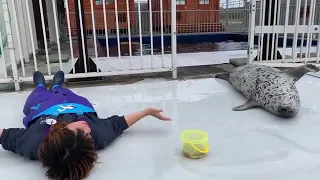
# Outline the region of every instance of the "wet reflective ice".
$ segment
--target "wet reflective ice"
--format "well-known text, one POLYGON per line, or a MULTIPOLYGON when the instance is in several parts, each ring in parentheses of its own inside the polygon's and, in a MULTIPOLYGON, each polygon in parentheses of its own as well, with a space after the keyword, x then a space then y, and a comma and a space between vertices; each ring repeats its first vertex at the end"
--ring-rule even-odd
MULTIPOLYGON (((110 146, 106 149, 100 152, 100 162, 92 172, 88 179, 96 180, 103 179, 126 180, 130 179, 149 180, 174 180, 178 179, 189 180, 201 179, 206 180, 220 179, 255 180, 281 180, 285 179, 296 180, 306 179, 313 180, 320 178, 320 115, 320 79, 306 75, 296 84, 301 98, 301 108, 299 114, 292 120, 284 120, 258 108, 240 112, 231 111, 233 107, 246 102, 245 98, 237 92, 225 81, 218 79, 205 79, 181 81, 147 80, 134 84, 84 88, 77 88, 73 90, 91 100, 98 113, 102 117, 106 117, 116 114, 121 115, 151 106, 163 108, 166 114, 173 118, 172 122, 166 123, 151 118, 147 118, 139 122, 132 128, 128 130, 110 146), (184 129, 201 129, 209 134, 210 152, 206 158, 199 160, 192 160, 186 159, 182 156, 179 135, 184 129)), ((39 162, 25 160, 19 156, 0 149, 0 179, 21 179, 26 180, 45 179, 44 172, 39 162)), ((0 93, 0 103, 2 115, 1 122, 1 127, 22 127, 22 110, 24 102, 30 92, 0 93)))

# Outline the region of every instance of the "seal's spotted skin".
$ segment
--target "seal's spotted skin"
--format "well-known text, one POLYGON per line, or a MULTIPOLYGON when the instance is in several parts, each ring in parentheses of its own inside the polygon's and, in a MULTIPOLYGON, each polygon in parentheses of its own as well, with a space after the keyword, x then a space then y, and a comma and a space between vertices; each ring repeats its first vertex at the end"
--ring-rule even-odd
POLYGON ((220 78, 230 81, 229 82, 233 85, 235 89, 244 94, 249 100, 244 104, 232 109, 237 111, 246 110, 256 106, 260 106, 264 108, 270 112, 277 115, 281 117, 288 118, 293 117, 299 112, 300 106, 300 100, 298 92, 295 85, 295 82, 308 72, 316 72, 320 69, 312 65, 305 65, 295 68, 290 69, 283 72, 275 68, 270 67, 261 65, 256 65, 252 64, 238 67, 228 75, 219 75, 215 77, 220 78))

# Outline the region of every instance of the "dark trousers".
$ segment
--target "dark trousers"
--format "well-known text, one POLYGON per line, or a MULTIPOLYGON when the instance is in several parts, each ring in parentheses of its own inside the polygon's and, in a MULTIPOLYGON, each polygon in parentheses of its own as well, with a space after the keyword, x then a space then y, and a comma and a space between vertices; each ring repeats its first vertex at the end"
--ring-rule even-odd
POLYGON ((58 94, 71 97, 78 96, 70 90, 66 88, 64 88, 60 86, 53 87, 51 90, 46 90, 48 89, 44 86, 37 86, 33 91, 28 97, 25 104, 23 111, 26 116, 30 113, 32 108, 39 108, 38 106, 42 103, 50 99, 55 95, 58 94))

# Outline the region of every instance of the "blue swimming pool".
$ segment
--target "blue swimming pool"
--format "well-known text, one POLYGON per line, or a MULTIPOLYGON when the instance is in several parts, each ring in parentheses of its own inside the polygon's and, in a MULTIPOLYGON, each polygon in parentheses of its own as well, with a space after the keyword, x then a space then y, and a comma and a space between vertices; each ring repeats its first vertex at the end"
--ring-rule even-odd
MULTIPOLYGON (((204 52, 219 51, 242 50, 247 50, 248 42, 248 34, 230 33, 215 33, 213 34, 205 34, 177 35, 177 53, 183 53, 204 52)), ((143 54, 151 54, 151 40, 150 36, 142 36, 143 54)), ((109 38, 109 42, 110 56, 118 56, 117 38, 109 38)), ((161 54, 161 36, 158 35, 153 37, 154 54, 161 54)), ((171 35, 164 35, 164 50, 165 54, 171 53, 171 35)), ((103 49, 106 49, 106 42, 105 38, 98 38, 98 40, 103 49)), ((138 47, 133 47, 133 55, 140 55, 140 45, 135 45, 138 47)), ((128 55, 129 48, 127 47, 121 46, 121 55, 128 55)), ((139 43, 139 36, 132 36, 130 41, 139 43)), ((287 38, 287 47, 292 46, 293 42, 293 38, 287 38)), ((279 47, 283 47, 283 38, 279 37, 278 41, 279 47)), ((127 42, 129 41, 128 37, 121 37, 119 42, 127 42)), ((256 46, 258 43, 258 36, 256 36, 254 40, 256 46)), ((317 45, 317 41, 313 41, 311 45, 317 45)), ((302 40, 298 40, 298 47, 300 44, 302 40)), ((305 39, 304 44, 307 43, 305 39)))

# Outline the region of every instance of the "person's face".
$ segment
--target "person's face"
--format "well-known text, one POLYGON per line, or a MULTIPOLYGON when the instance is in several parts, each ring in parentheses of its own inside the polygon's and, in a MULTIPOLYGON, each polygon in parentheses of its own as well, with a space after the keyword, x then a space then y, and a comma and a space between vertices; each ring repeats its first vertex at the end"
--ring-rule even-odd
POLYGON ((91 130, 91 129, 88 124, 87 122, 83 121, 76 121, 78 122, 74 122, 67 125, 66 128, 72 131, 77 132, 78 129, 82 130, 82 132, 83 130, 85 134, 89 136, 87 137, 92 137, 90 136, 91 130))

